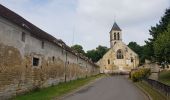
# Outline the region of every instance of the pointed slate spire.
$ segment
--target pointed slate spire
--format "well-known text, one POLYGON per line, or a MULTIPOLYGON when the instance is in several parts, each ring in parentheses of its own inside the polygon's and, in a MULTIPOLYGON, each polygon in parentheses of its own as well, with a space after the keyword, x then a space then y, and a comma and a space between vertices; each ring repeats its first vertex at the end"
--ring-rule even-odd
POLYGON ((121 31, 121 30, 117 24, 115 21, 110 32, 113 30, 116 31, 121 31))

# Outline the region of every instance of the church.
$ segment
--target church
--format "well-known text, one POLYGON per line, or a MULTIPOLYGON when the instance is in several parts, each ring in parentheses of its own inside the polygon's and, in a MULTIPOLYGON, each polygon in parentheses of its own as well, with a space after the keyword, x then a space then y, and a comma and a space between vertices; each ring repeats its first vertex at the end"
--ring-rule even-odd
POLYGON ((113 26, 110 32, 110 49, 108 51, 97 63, 100 67, 100 72, 103 73, 129 73, 131 70, 132 69, 136 68, 139 64, 139 59, 138 54, 137 54, 126 45, 122 40, 122 31, 119 26, 118 26, 116 22, 114 22, 113 26))

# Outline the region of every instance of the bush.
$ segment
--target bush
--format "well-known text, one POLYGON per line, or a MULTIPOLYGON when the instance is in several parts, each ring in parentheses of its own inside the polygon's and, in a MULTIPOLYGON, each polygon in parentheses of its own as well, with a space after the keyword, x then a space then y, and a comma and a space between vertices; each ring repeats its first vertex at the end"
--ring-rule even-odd
POLYGON ((130 74, 130 78, 131 78, 133 82, 137 82, 140 81, 145 78, 148 78, 150 74, 151 73, 149 68, 142 68, 131 72, 130 74))

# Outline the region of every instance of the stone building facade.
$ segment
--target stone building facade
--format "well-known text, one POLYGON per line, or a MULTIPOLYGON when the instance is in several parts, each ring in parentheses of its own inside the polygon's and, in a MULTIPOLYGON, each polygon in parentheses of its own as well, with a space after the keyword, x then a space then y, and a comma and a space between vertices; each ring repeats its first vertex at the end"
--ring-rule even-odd
POLYGON ((41 88, 46 87, 57 84, 60 82, 68 81, 92 75, 95 75, 99 73, 99 67, 82 55, 78 54, 74 52, 61 40, 55 38, 37 27, 20 16, 2 5, 0 5, 0 99, 6 99, 18 94, 29 91, 35 88, 41 88))
POLYGON ((137 54, 129 48, 126 44, 122 42, 122 31, 116 23, 117 22, 115 22, 110 32, 110 47, 109 51, 96 63, 100 66, 100 72, 103 73, 118 73, 120 72, 129 73, 131 69, 133 69, 139 65, 139 58, 137 54))

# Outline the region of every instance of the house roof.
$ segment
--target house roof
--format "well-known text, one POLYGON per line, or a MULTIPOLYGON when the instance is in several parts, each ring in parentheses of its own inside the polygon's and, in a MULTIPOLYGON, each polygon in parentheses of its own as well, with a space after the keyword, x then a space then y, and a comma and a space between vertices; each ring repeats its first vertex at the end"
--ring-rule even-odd
POLYGON ((116 31, 121 31, 120 27, 118 26, 116 22, 115 21, 110 32, 113 30, 116 31))
POLYGON ((28 31, 34 36, 43 40, 45 40, 51 42, 68 51, 75 55, 80 57, 81 58, 85 60, 86 60, 90 61, 86 58, 87 57, 81 56, 78 54, 77 54, 74 52, 73 51, 70 47, 65 44, 61 39, 57 39, 51 35, 44 31, 39 28, 28 21, 16 13, 12 11, 4 6, 0 4, 0 16, 15 24, 24 29, 28 31))

